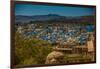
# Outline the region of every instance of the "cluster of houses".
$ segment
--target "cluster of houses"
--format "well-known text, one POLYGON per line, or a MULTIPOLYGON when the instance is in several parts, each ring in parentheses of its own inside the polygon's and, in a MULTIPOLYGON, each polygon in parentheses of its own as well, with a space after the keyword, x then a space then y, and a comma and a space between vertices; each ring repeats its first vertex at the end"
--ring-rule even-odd
POLYGON ((79 25, 73 24, 42 24, 44 25, 36 24, 28 24, 30 25, 22 26, 18 26, 17 30, 20 34, 21 33, 26 36, 29 37, 33 36, 38 39, 50 42, 51 43, 61 42, 60 43, 66 42, 70 42, 70 39, 74 39, 72 40, 77 43, 84 44, 88 38, 88 34, 87 36, 88 32, 88 30, 86 30, 86 28, 79 25))

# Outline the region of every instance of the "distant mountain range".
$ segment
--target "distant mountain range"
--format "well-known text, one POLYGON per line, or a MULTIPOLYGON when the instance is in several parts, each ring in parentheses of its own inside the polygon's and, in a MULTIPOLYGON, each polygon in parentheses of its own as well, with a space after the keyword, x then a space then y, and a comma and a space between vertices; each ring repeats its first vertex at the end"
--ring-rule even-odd
POLYGON ((53 20, 59 20, 57 21, 61 20, 59 21, 63 20, 61 21, 72 20, 92 20, 93 18, 93 16, 83 16, 71 17, 72 16, 68 17, 55 14, 49 14, 47 15, 37 15, 31 16, 17 15, 15 17, 15 22, 23 22, 27 23, 31 21, 46 21, 50 20, 48 21, 53 20))
POLYGON ((18 15, 14 18, 16 18, 16 22, 23 22, 36 21, 43 21, 50 20, 59 19, 57 20, 62 19, 66 19, 66 17, 64 16, 62 16, 54 14, 49 14, 47 15, 40 15, 30 16, 18 15))

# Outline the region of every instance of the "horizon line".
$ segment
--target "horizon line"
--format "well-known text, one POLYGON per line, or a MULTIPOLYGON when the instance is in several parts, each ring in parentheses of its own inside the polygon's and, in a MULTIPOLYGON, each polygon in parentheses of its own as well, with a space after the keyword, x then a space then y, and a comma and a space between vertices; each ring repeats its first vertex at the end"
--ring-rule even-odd
POLYGON ((89 15, 83 15, 71 16, 65 16, 67 15, 63 16, 65 15, 53 14, 47 14, 35 15, 25 15, 21 14, 23 15, 14 15, 17 16, 37 16, 48 15, 55 15, 67 17, 75 17, 86 16, 93 16, 93 14, 89 15))

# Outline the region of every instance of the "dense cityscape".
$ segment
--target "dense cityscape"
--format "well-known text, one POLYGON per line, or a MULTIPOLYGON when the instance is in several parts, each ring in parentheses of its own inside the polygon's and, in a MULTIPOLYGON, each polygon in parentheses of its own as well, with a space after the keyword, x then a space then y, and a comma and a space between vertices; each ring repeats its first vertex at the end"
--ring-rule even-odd
POLYGON ((81 44, 85 44, 88 39, 89 33, 89 32, 93 32, 93 29, 94 27, 90 25, 89 27, 89 25, 85 26, 81 26, 79 23, 79 25, 75 24, 41 24, 43 25, 39 24, 41 25, 37 24, 30 24, 26 26, 19 26, 17 29, 17 31, 27 37, 35 36, 33 37, 36 38, 40 40, 44 40, 50 42, 50 43, 54 43, 58 42, 62 43, 62 44, 66 42, 67 44, 68 40, 73 39, 74 42, 77 43, 81 44))

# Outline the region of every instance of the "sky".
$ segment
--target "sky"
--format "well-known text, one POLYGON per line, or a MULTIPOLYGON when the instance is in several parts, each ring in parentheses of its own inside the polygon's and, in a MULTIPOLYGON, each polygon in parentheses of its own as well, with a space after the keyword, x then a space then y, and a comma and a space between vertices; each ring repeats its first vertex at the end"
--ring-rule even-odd
POLYGON ((51 5, 53 6, 49 5, 41 5, 27 4, 16 4, 15 7, 15 15, 23 15, 27 16, 40 15, 54 14, 57 14, 63 16, 82 16, 89 15, 93 15, 94 11, 95 13, 95 8, 82 7, 78 7, 66 6, 55 6, 51 5))

